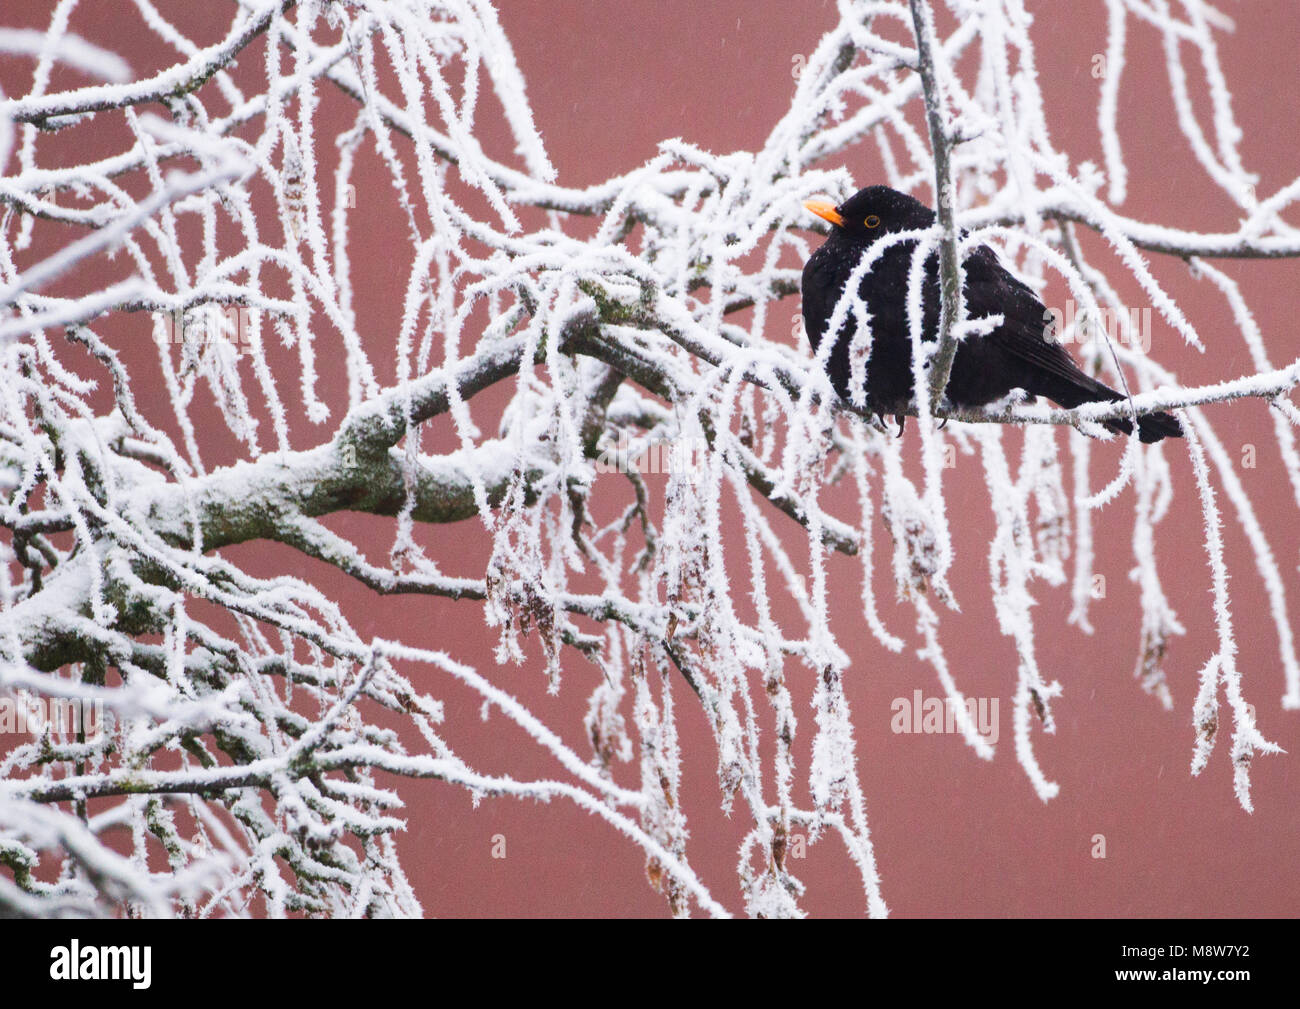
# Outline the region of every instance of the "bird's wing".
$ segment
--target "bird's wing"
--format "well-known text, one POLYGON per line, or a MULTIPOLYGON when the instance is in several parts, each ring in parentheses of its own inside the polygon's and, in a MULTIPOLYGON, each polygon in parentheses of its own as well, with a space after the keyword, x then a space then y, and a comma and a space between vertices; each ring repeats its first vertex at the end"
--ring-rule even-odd
POLYGON ((1034 292, 1002 266, 993 251, 986 246, 982 246, 965 261, 965 294, 968 318, 974 319, 1001 314, 1004 318, 1004 323, 984 338, 1038 369, 1073 383, 1088 379, 1060 344, 1043 337, 1049 314, 1034 292))

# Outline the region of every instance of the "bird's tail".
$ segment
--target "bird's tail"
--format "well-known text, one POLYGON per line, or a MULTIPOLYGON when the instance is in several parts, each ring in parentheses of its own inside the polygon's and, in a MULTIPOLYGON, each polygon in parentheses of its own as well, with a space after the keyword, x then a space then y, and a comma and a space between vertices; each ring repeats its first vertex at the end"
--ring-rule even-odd
MULTIPOLYGON (((1045 393, 1048 397, 1068 409, 1090 402, 1112 402, 1125 400, 1125 396, 1081 372, 1070 381, 1060 381, 1054 389, 1045 393)), ((1184 433, 1176 417, 1164 412, 1157 412, 1138 417, 1139 439, 1145 443, 1155 442, 1167 437, 1181 437, 1184 433)), ((1128 435, 1132 430, 1131 421, 1124 419, 1102 421, 1106 428, 1117 433, 1128 435)))

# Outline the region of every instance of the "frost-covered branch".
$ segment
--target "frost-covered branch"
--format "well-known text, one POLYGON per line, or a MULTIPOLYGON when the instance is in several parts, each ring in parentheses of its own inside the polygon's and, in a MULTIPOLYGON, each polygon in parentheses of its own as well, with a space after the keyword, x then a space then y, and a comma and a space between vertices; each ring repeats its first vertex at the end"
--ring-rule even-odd
POLYGON ((943 398, 957 349, 957 331, 964 320, 963 301, 963 273, 958 250, 958 240, 949 153, 952 140, 946 120, 943 90, 933 52, 934 34, 933 15, 927 0, 909 0, 917 48, 917 70, 922 80, 926 119, 934 168, 933 190, 937 223, 941 233, 939 244, 939 271, 941 300, 937 346, 929 363, 930 372, 928 394, 930 411, 936 410, 943 398))

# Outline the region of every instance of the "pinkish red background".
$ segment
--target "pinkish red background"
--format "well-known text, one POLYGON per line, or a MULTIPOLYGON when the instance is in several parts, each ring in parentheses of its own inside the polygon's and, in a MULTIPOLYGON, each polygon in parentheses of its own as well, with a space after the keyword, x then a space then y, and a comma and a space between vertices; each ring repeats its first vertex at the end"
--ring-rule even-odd
MULTIPOLYGON (((891 700, 939 690, 930 668, 873 646, 857 614, 857 567, 845 558, 831 558, 836 627, 854 658, 845 678, 855 716, 859 763, 886 900, 898 916, 1292 916, 1300 905, 1300 713, 1281 711, 1282 673, 1265 595, 1244 537, 1222 495, 1241 668, 1263 732, 1292 752, 1255 761, 1255 815, 1244 814, 1233 797, 1226 735, 1200 779, 1188 775, 1193 739, 1190 712, 1198 669, 1214 648, 1209 578, 1190 467, 1181 443, 1169 447, 1179 498, 1156 539, 1166 590, 1188 629, 1166 661, 1177 710, 1167 714, 1132 679, 1139 627, 1129 537, 1130 493, 1097 520, 1098 571, 1107 577, 1108 597, 1094 604, 1092 637, 1066 625, 1067 593, 1038 586, 1039 661, 1066 689, 1056 703, 1057 735, 1034 734, 1037 754, 1063 794, 1042 804, 1013 758, 1010 720, 1016 653, 996 631, 987 585, 986 545, 991 526, 979 467, 965 462, 949 477, 958 551, 954 581, 964 613, 945 614, 943 639, 967 695, 1000 697, 1002 735, 994 763, 981 762, 957 737, 890 733, 891 700), (1094 834, 1106 835, 1106 859, 1090 857, 1094 834)), ((833 2, 542 3, 513 1, 501 5, 540 129, 563 184, 582 185, 631 169, 655 154, 658 140, 678 136, 714 152, 757 148, 792 98, 792 67, 836 21, 833 2)), ((663 915, 667 905, 645 882, 642 854, 603 823, 567 805, 485 800, 476 811, 465 792, 433 782, 397 782, 410 822, 399 843, 414 886, 429 915, 663 915), (508 858, 491 858, 493 835, 505 835, 508 858)), ((560 695, 548 696, 539 666, 497 667, 478 605, 419 598, 380 599, 290 550, 254 545, 230 552, 256 572, 297 572, 342 601, 360 632, 444 650, 490 675, 583 751, 582 715, 598 671, 578 658, 568 662, 560 695)), ((1177 129, 1157 33, 1130 19, 1120 129, 1130 173, 1126 215, 1211 232, 1234 228, 1235 213, 1206 179, 1177 129)), ((1219 42, 1244 137, 1243 154, 1267 195, 1300 174, 1296 6, 1289 0, 1227 6, 1239 29, 1219 42)), ((1092 56, 1105 50, 1104 4, 1029 3, 1053 141, 1072 158, 1100 162, 1092 56)), ((400 312, 407 239, 381 165, 369 154, 361 160, 351 253, 363 276, 356 305, 368 339, 390 347, 400 312)), ((679 702, 693 865, 721 901, 738 910, 737 845, 751 824, 741 804, 730 819, 720 812, 712 738, 686 691, 679 702)), ((1297 510, 1273 443, 1267 408, 1250 402, 1208 409, 1234 459, 1248 443, 1258 445, 1258 467, 1237 471, 1260 513, 1296 610, 1297 510)), ((1201 333, 1209 350, 1196 355, 1157 317, 1152 352, 1189 384, 1236 377, 1251 366, 1222 298, 1165 257, 1151 263, 1201 333)), ((426 669, 412 672, 418 686, 444 698, 459 751, 485 770, 558 773, 499 713, 480 724, 476 700, 426 669)), ((1223 267, 1242 284, 1277 366, 1300 353, 1294 314, 1300 263, 1230 260, 1223 267)), ((861 915, 865 904, 855 871, 835 841, 827 838, 794 870, 809 886, 803 906, 816 915, 861 915)), ((113 5, 88 4, 72 18, 75 31, 114 47, 144 71, 172 58, 113 5)), ((482 527, 475 521, 423 530, 423 541, 449 572, 480 573, 486 556, 482 527)), ((119 319, 103 327, 125 351, 152 420, 163 423, 165 399, 147 386, 152 352, 139 319, 119 319)), ((388 520, 341 515, 332 527, 357 535, 372 558, 383 558, 392 537, 388 520)), ((166 5, 205 44, 225 31, 229 10, 166 5)), ((804 767, 812 725, 807 674, 794 666, 804 767)), ((1088 247, 1131 305, 1143 304, 1136 288, 1090 238, 1088 247)), ((861 185, 883 180, 871 154, 851 150, 842 159, 861 185)), ((24 93, 29 63, 9 60, 0 79, 9 95, 24 93)), ((8 6, 3 19, 43 27, 47 4, 8 6)), ((213 415, 205 448, 214 463, 234 452, 213 415)), ((85 156, 88 144, 118 150, 124 137, 85 138, 68 139, 69 156, 85 156)), ((885 619, 900 634, 912 623, 879 583, 885 619)), ((1093 478, 1112 470, 1119 446, 1095 447, 1093 478)), ((330 97, 320 115, 353 117, 349 102, 330 97)), ((299 418, 293 429, 300 448, 322 437, 299 418)), ((444 420, 425 442, 432 450, 451 445, 444 420)), ((499 129, 486 137, 486 148, 507 155, 509 141, 499 129)), ((321 352, 324 382, 339 379, 338 361, 321 352)), ((490 392, 478 408, 499 409, 500 397, 490 392)))

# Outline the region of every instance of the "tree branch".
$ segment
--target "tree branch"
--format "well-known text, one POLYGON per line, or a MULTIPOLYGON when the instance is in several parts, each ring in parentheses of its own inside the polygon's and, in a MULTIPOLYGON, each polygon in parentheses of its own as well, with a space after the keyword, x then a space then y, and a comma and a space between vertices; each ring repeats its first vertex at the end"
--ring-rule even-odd
POLYGON ((934 165, 934 185, 937 219, 942 233, 939 246, 939 263, 941 302, 937 348, 930 359, 929 407, 932 413, 937 411, 944 395, 957 349, 957 329, 963 318, 963 273, 959 259, 954 200, 949 163, 950 146, 944 122, 943 94, 934 61, 934 33, 932 13, 926 0, 909 0, 918 52, 918 71, 922 80, 927 124, 934 165))

